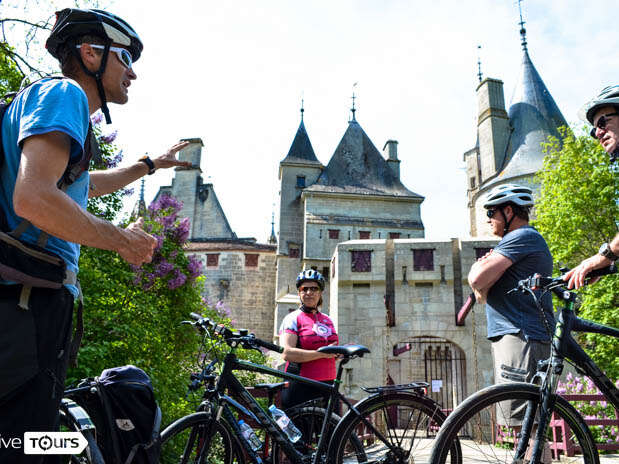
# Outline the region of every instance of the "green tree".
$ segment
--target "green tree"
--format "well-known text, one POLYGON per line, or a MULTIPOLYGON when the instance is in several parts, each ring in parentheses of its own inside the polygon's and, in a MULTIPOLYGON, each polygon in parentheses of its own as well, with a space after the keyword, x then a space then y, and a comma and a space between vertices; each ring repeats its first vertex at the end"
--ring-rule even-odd
MULTIPOLYGON (((537 218, 534 224, 546 239, 555 260, 563 266, 574 267, 584 259, 596 253, 601 243, 611 240, 617 232, 615 220, 619 215, 619 209, 615 201, 619 196, 619 178, 611 169, 608 157, 597 141, 586 135, 579 136, 566 128, 561 128, 562 141, 552 137, 545 147, 544 169, 537 175, 542 183, 541 194, 536 205, 537 218)), ((581 290, 582 306, 580 316, 611 326, 619 327, 619 278, 611 276, 581 290)), ((592 334, 580 336, 580 341, 595 361, 613 379, 619 378, 619 344, 611 337, 592 334)))
POLYGON ((7 43, 0 42, 0 96, 4 95, 9 92, 17 91, 24 76, 20 71, 13 60, 12 60, 10 55, 11 49, 7 43))

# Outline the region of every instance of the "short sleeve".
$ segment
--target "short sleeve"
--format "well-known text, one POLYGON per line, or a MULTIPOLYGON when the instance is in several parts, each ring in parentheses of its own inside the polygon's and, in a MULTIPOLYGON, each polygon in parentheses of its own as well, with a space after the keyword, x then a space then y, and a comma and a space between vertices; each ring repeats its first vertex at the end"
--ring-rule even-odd
POLYGON ((88 130, 89 118, 88 102, 85 94, 79 85, 70 79, 50 79, 33 84, 25 97, 23 104, 18 137, 18 143, 21 147, 24 140, 30 136, 43 134, 55 131, 63 132, 71 138, 71 160, 80 159, 88 130))
POLYGON ((297 316, 297 311, 293 311, 295 312, 290 313, 284 317, 281 324, 279 332, 280 335, 284 333, 289 333, 296 334, 298 333, 297 316))
POLYGON ((526 256, 540 249, 540 244, 538 239, 539 235, 532 230, 522 229, 518 229, 505 237, 493 250, 509 259, 514 263, 518 262, 526 256))

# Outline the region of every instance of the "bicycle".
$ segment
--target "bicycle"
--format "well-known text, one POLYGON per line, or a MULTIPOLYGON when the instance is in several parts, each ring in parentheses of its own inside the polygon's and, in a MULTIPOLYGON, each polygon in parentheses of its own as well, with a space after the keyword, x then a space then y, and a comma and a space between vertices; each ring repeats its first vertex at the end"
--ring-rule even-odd
MULTIPOLYGON (((564 367, 564 360, 568 360, 579 372, 588 376, 618 411, 619 409, 619 391, 572 337, 571 332, 597 333, 619 338, 619 330, 577 317, 576 312, 576 294, 564 287, 565 283, 561 277, 555 278, 535 275, 519 282, 518 287, 511 291, 521 291, 531 294, 550 334, 550 327, 543 314, 543 310, 534 290, 541 290, 542 295, 551 290, 563 304, 559 311, 552 340, 550 359, 538 362, 538 369, 533 381, 539 380, 539 384, 516 382, 490 386, 470 396, 451 413, 438 434, 432 451, 431 464, 442 464, 452 452, 450 444, 459 439, 462 455, 457 458, 457 463, 480 462, 548 463, 550 458, 552 430, 551 417, 553 413, 568 424, 572 440, 576 441, 585 464, 599 464, 599 455, 591 432, 580 414, 567 400, 556 394, 558 382, 564 367), (510 416, 508 401, 520 401, 527 406, 521 417, 510 416)), ((613 264, 610 268, 592 272, 590 278, 617 272, 613 264)), ((555 447, 554 451, 557 458, 559 450, 555 447)))
MULTIPOLYGON (((234 351, 239 347, 254 349, 264 348, 281 353, 281 347, 257 338, 244 329, 235 332, 198 315, 193 315, 195 322, 184 321, 199 329, 215 346, 229 345, 219 373, 214 373, 219 359, 204 360, 201 373, 193 375, 193 386, 202 384, 205 388, 202 402, 197 412, 177 420, 162 432, 162 464, 181 462, 220 463, 245 462, 277 464, 286 461, 294 464, 317 463, 409 463, 417 460, 417 454, 429 454, 432 430, 443 423, 445 419, 441 406, 425 395, 426 383, 420 383, 363 389, 371 395, 354 405, 339 392, 343 366, 351 360, 370 352, 365 346, 357 345, 321 347, 319 351, 341 356, 333 386, 261 365, 238 359, 234 351), (329 397, 326 410, 318 407, 299 408, 312 425, 320 419, 320 426, 311 437, 305 435, 296 443, 291 442, 269 414, 265 412, 234 375, 235 370, 263 373, 288 380, 295 380, 326 392, 329 397), (274 443, 266 457, 253 450, 241 434, 234 411, 241 416, 246 416, 265 430, 274 443), (349 408, 344 417, 335 424, 332 420, 335 405, 340 400, 349 408), (226 391, 243 401, 244 405, 227 395, 226 391), (218 338, 211 337, 211 330, 218 338)), ((289 415, 292 422, 305 428, 299 412, 291 411, 289 415)))

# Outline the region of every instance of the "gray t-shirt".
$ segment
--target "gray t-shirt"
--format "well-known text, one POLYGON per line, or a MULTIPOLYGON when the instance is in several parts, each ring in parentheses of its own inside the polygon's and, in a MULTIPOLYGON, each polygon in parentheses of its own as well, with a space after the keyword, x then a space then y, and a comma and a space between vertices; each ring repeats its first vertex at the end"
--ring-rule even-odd
MULTIPOLYGON (((550 340, 540 314, 530 294, 518 292, 507 294, 508 291, 516 287, 519 281, 537 273, 546 276, 552 275, 553 265, 552 257, 544 238, 532 226, 524 226, 506 234, 494 250, 512 261, 512 264, 491 288, 488 293, 486 308, 488 338, 521 331, 527 339, 542 340, 550 340)), ((549 322, 551 331, 554 331, 554 323, 551 294, 547 293, 542 299, 542 304, 549 322)), ((540 294, 535 292, 539 299, 540 294)))

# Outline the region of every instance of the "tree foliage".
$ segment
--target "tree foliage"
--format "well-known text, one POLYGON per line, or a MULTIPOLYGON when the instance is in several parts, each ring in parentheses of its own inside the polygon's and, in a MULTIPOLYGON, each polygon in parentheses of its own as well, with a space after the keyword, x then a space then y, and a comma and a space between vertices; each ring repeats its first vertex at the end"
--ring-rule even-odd
MULTIPOLYGON (((534 224, 546 239, 555 260, 563 266, 574 267, 584 259, 596 253, 600 245, 612 239, 617 232, 616 220, 619 216, 619 208, 616 203, 619 193, 619 177, 611 169, 608 156, 596 141, 585 135, 578 136, 564 127, 561 131, 563 138, 562 143, 553 137, 545 147, 544 169, 537 175, 542 183, 541 194, 536 206, 537 218, 534 224)), ((582 300, 581 316, 610 326, 619 327, 619 277, 610 276, 589 287, 585 287, 580 293, 582 300)), ((591 334, 586 334, 579 339, 596 363, 613 379, 619 378, 619 345, 613 337, 591 334)))
MULTIPOLYGON (((196 369, 201 339, 190 327, 180 323, 188 318, 191 311, 229 325, 228 312, 223 304, 212 305, 201 296, 203 277, 200 261, 195 257, 186 255, 182 250, 188 236, 188 219, 177 216, 182 204, 171 197, 163 197, 144 212, 145 229, 158 238, 158 244, 152 262, 141 267, 131 267, 114 252, 83 247, 80 259, 80 280, 84 293, 84 335, 78 359, 78 367, 70 369, 67 383, 99 375, 104 368, 133 364, 145 370, 151 377, 166 423, 191 411, 195 406, 184 400, 190 372, 196 369)), ((122 154, 113 144, 115 134, 102 134, 100 114, 93 116, 93 125, 102 149, 101 159, 93 160, 93 169, 112 168, 122 160, 122 154)), ((90 212, 108 220, 117 220, 127 191, 120 192, 89 200, 88 207, 90 212)), ((260 353, 239 353, 261 363, 264 359, 260 353)))

